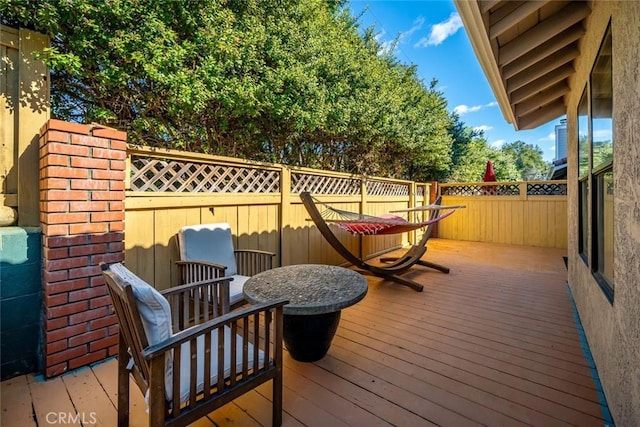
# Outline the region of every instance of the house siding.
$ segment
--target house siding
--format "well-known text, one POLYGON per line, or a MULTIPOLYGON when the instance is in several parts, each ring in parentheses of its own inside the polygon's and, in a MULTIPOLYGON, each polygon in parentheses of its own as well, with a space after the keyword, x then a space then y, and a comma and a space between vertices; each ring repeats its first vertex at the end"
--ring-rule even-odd
POLYGON ((628 1, 591 3, 592 11, 582 43, 568 102, 568 185, 569 283, 606 396, 615 423, 620 426, 640 426, 640 94, 640 25, 640 2, 628 1), (612 26, 613 48, 613 94, 614 181, 615 188, 614 201, 614 261, 615 293, 613 302, 609 301, 578 254, 577 119, 577 107, 583 90, 587 84, 592 66, 609 22, 612 26))

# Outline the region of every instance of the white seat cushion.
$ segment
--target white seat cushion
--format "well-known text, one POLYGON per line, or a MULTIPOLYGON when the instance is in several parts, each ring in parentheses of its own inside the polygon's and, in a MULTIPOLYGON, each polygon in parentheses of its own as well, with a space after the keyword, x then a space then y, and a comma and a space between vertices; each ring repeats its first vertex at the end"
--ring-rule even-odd
POLYGON ((212 224, 206 224, 182 227, 179 231, 178 236, 181 260, 186 261, 199 261, 210 262, 226 266, 227 268, 225 272, 225 276, 234 276, 237 272, 232 234, 228 223, 214 223, 212 224))
POLYGON ((232 305, 243 300, 244 300, 243 289, 244 283, 250 278, 247 276, 239 275, 235 274, 230 282, 230 304, 232 305))
MULTIPOLYGON (((189 400, 190 388, 190 372, 191 356, 190 343, 188 342, 181 345, 180 384, 180 402, 185 403, 189 400)), ((199 336, 196 341, 197 345, 197 393, 202 392, 204 388, 204 336, 199 336)), ((218 333, 216 329, 211 336, 211 384, 215 385, 218 380, 217 348, 218 344, 218 333)), ((231 331, 229 327, 224 327, 225 340, 224 367, 224 377, 227 378, 231 372, 230 348, 231 338, 231 331)), ((243 364, 242 350, 243 346, 242 336, 236 335, 236 372, 240 372, 243 364)), ((247 366, 251 368, 254 361, 253 350, 253 345, 249 342, 248 349, 247 366)), ((264 363, 264 354, 260 349, 259 354, 259 367, 264 363)), ((172 384, 173 376, 170 375, 165 377, 166 384, 172 384)), ((172 393, 168 393, 167 396, 170 401, 172 397, 172 393)))

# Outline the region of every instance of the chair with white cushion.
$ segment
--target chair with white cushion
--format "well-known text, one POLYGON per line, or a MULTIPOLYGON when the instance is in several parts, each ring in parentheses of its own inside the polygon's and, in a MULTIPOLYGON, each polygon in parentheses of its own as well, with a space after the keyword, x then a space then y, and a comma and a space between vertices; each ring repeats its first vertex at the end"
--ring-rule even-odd
POLYGON ((108 266, 102 262, 101 266, 120 326, 118 366, 118 426, 129 425, 129 373, 148 400, 150 426, 187 425, 269 380, 273 381, 272 409, 274 426, 282 423, 282 356, 283 306, 288 301, 278 300, 229 312, 228 293, 229 278, 215 279, 172 288, 159 292, 119 263, 108 266))
POLYGON ((242 292, 245 281, 251 276, 272 268, 273 264, 274 253, 250 249, 235 250, 230 225, 226 223, 212 223, 182 227, 177 235, 180 259, 177 263, 183 285, 184 284, 220 277, 232 277, 233 279, 230 284, 230 303, 233 308, 245 302, 242 292))

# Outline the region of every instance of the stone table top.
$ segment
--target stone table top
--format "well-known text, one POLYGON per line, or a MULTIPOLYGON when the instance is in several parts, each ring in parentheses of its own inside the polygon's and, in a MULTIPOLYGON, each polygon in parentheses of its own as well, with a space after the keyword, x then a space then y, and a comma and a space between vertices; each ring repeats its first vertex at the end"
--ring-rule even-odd
POLYGON ((367 280, 357 272, 342 267, 316 264, 302 264, 280 267, 265 271, 249 278, 243 286, 243 292, 246 299, 253 304, 259 303, 278 298, 287 298, 291 302, 284 306, 284 314, 305 315, 321 314, 335 312, 352 305, 363 299, 368 289, 367 280))

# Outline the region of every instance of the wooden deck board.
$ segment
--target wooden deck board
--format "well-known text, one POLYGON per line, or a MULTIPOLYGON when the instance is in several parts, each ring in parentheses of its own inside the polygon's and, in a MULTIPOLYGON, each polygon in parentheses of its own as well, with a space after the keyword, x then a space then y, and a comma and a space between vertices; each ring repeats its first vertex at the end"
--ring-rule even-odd
MULTIPOLYGON (((58 377, 45 381, 40 376, 28 375, 26 377, 29 385, 35 417, 38 425, 49 425, 57 423, 72 426, 80 426, 81 424, 72 401, 63 382, 62 377, 58 377)), ((102 411, 108 411, 109 407, 96 409, 102 411)), ((13 421, 9 420, 7 424, 12 425, 13 421)), ((4 426, 6 420, 2 420, 4 426)), ((14 424, 18 427, 20 424, 14 424)))
POLYGON ((0 420, 11 420, 18 425, 28 427, 36 427, 36 423, 31 413, 31 409, 32 401, 26 376, 23 375, 3 382, 0 389, 1 405, 0 420))
MULTIPOLYGON (((602 412, 589 361, 585 360, 574 318, 573 307, 566 289, 566 273, 561 250, 481 243, 436 240, 431 240, 425 259, 449 266, 452 271, 449 275, 418 267, 407 275, 425 286, 424 292, 420 293, 391 282, 367 275, 370 291, 363 301, 343 311, 338 331, 328 355, 314 364, 294 361, 285 350, 284 359, 284 403, 283 426, 437 425, 448 426, 481 425, 591 426, 603 425, 602 412)), ((116 360, 109 361, 44 382, 31 375, 2 382, 2 426, 42 425, 48 412, 98 411, 101 425, 113 425, 117 401, 116 360)), ((212 413, 194 425, 243 426, 271 425, 271 384, 267 383, 212 413)), ((131 426, 148 426, 143 396, 132 382, 131 426)))
POLYGON ((91 368, 86 367, 69 373, 61 377, 72 401, 75 409, 82 419, 87 423, 99 426, 109 427, 117 425, 117 412, 115 407, 102 387, 91 368), (102 409, 98 412, 96 408, 102 409))

